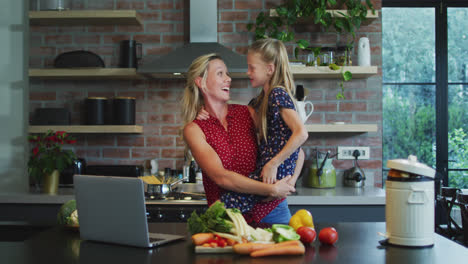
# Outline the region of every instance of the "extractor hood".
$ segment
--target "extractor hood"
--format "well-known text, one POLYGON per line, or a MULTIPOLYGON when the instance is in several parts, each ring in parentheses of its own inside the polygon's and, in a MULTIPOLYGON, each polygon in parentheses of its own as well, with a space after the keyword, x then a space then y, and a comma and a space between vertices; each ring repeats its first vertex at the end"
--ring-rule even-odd
POLYGON ((246 57, 242 55, 238 54, 218 43, 217 42, 217 19, 218 15, 217 10, 217 0, 190 0, 189 15, 190 13, 190 43, 174 50, 167 54, 154 58, 145 58, 145 63, 138 68, 138 73, 157 78, 177 78, 184 77, 187 70, 194 59, 204 54, 213 53, 219 54, 225 62, 232 77, 239 77, 244 76, 247 69, 246 57))

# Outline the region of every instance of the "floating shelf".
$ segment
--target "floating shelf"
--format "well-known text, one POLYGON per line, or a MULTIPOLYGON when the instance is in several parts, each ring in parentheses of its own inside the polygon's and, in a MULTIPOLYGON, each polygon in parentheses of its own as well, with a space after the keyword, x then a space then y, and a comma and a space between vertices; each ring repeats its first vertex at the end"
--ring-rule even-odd
POLYGON ((30 125, 28 133, 45 133, 49 130, 58 131, 65 131, 68 133, 143 133, 143 127, 135 125, 77 125, 51 126, 43 125, 45 126, 40 126, 30 125))
POLYGON ((315 124, 311 125, 305 125, 308 132, 333 132, 338 133, 347 132, 358 133, 377 132, 378 128, 377 124, 315 124))
POLYGON ((69 26, 88 25, 142 25, 141 16, 134 10, 70 10, 66 11, 30 11, 29 14, 30 25, 51 26, 58 26, 65 25, 69 26))
MULTIPOLYGON (((343 17, 343 15, 339 13, 347 14, 347 10, 327 10, 327 12, 332 14, 332 16, 337 17, 343 17)), ((374 15, 371 10, 368 10, 366 17, 368 19, 374 19, 378 18, 378 11, 375 11, 374 15)), ((277 16, 278 16, 276 9, 270 9, 270 16, 274 17, 277 16)))
POLYGON ((44 79, 131 79, 141 79, 144 77, 137 73, 135 68, 93 68, 71 69, 60 69, 52 68, 50 69, 29 69, 29 77, 33 78, 44 79))
MULTIPOLYGON (((295 78, 341 78, 341 70, 332 70, 327 66, 320 66, 316 67, 312 66, 291 66, 291 70, 295 78)), ((377 66, 362 67, 360 66, 344 66, 342 71, 351 71, 353 79, 362 78, 367 78, 377 74, 378 70, 377 66)))

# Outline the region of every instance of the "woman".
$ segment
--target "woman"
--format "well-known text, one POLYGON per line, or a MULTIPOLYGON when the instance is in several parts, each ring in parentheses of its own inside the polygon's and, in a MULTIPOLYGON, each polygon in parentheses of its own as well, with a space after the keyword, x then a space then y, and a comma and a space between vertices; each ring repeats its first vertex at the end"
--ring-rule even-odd
MULTIPOLYGON (((184 137, 195 159, 202 169, 203 173, 203 179, 208 205, 219 199, 223 189, 243 193, 254 194, 276 198, 283 198, 295 191, 294 186, 298 173, 293 176, 289 176, 273 184, 263 183, 246 177, 255 169, 258 148, 253 119, 254 111, 243 105, 227 105, 231 81, 226 66, 220 57, 215 54, 208 54, 195 59, 187 72, 187 82, 182 103, 183 103, 184 137), (198 112, 203 107, 210 114, 210 118, 206 120, 194 120, 198 112)), ((244 215, 247 221, 253 224, 258 223, 285 199, 275 199, 268 202, 260 202, 256 204, 250 214, 244 215)), ((298 167, 302 167, 302 160, 298 167)))

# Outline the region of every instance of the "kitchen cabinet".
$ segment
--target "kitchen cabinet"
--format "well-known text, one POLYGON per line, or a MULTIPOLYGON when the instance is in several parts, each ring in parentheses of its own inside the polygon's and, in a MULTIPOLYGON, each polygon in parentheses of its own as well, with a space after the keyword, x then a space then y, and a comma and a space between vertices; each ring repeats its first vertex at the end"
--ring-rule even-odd
POLYGON ((49 130, 58 131, 65 131, 68 133, 135 133, 135 134, 143 132, 143 127, 135 125, 75 125, 53 126, 46 126, 30 125, 28 131, 30 133, 45 133, 49 130))

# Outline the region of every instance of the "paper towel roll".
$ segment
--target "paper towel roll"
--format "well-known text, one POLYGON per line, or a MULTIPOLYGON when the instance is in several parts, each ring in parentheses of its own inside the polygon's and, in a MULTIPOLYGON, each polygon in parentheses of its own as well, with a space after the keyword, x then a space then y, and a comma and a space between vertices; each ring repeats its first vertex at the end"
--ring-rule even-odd
POLYGON ((363 37, 359 39, 358 48, 358 65, 361 66, 371 66, 370 49, 369 40, 367 37, 363 37))

